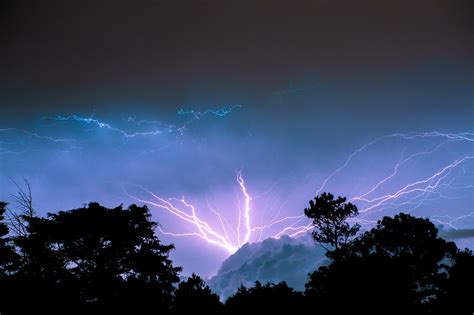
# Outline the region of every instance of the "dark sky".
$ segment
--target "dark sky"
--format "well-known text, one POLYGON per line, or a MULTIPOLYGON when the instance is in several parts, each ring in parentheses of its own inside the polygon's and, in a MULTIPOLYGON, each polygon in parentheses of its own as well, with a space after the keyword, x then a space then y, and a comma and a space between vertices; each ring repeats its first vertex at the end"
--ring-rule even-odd
MULTIPOLYGON (((145 187, 165 198, 184 198, 196 205, 199 214, 221 233, 223 224, 235 246, 236 214, 245 199, 235 175, 241 169, 252 201, 251 224, 254 228, 285 216, 299 215, 321 185, 354 151, 379 137, 396 133, 365 148, 324 185, 324 189, 350 197, 359 197, 396 169, 397 174, 373 192, 372 197, 393 193, 411 183, 428 178, 448 166, 439 176, 425 182, 423 193, 414 191, 384 202, 370 213, 371 200, 357 200, 369 213, 368 219, 402 210, 432 218, 447 227, 474 228, 473 170, 474 150, 474 6, 471 0, 349 1, 196 1, 28 1, 14 0, 1 2, 0 97, 0 200, 10 201, 15 188, 10 179, 28 179, 32 185, 36 205, 40 213, 74 208, 95 200, 110 206, 137 202, 129 194, 150 198, 140 187, 145 187), (209 208, 219 209, 231 227, 218 221, 209 208), (226 114, 215 110, 234 108, 226 114)), ((198 238, 178 238, 160 234, 164 241, 177 244, 173 259, 188 272, 212 275, 229 253, 198 238)), ((158 208, 151 209, 166 231, 195 234, 196 228, 158 208)), ((250 242, 277 235, 277 229, 261 234, 254 230, 250 242)))
POLYGON ((241 94, 264 95, 278 87, 287 87, 290 81, 302 81, 315 75, 326 80, 371 80, 377 82, 388 77, 403 76, 417 68, 442 67, 443 73, 456 79, 472 75, 472 64, 474 48, 474 6, 470 0, 350 1, 187 1, 2 1, 2 48, 0 52, 3 97, 10 103, 28 104, 31 99, 42 102, 42 107, 63 106, 65 101, 90 104, 110 97, 151 100, 162 100, 167 104, 181 104, 184 95, 195 89, 207 89, 214 92, 216 98, 235 90, 237 85, 241 94))

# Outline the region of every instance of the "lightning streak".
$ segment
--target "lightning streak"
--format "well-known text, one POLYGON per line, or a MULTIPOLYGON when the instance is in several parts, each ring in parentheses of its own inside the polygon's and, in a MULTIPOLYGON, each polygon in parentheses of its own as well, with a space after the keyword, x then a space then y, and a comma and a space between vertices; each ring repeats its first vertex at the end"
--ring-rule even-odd
MULTIPOLYGON (((462 198, 462 193, 474 189, 473 182, 459 184, 458 179, 465 177, 464 181, 472 180, 472 169, 474 158, 474 151, 461 153, 449 149, 449 145, 474 143, 474 133, 469 132, 455 133, 443 133, 435 131, 420 133, 397 133, 381 136, 363 145, 351 153, 339 166, 318 182, 316 194, 320 194, 327 189, 328 185, 350 168, 359 166, 355 162, 376 145, 397 140, 408 146, 416 146, 416 150, 402 157, 382 176, 362 191, 348 196, 348 200, 358 206, 360 215, 351 221, 366 225, 374 224, 380 213, 390 213, 401 210, 405 212, 419 211, 426 202, 434 200, 462 198), (443 150, 449 153, 449 158, 444 158, 442 164, 425 172, 412 172, 412 167, 443 150), (417 146, 422 143, 422 150, 417 146)), ((162 234, 179 237, 197 237, 230 253, 234 252, 245 243, 261 239, 262 235, 279 238, 283 235, 298 236, 310 231, 314 228, 299 208, 292 210, 291 215, 281 216, 287 201, 273 198, 270 193, 278 183, 276 182, 266 191, 257 195, 251 195, 241 171, 237 171, 236 178, 239 201, 222 213, 216 201, 213 205, 207 200, 207 206, 199 207, 183 198, 164 198, 145 188, 141 188, 147 198, 128 195, 133 199, 157 209, 163 210, 187 225, 191 229, 181 233, 166 231, 159 227, 162 234), (257 220, 255 209, 259 210, 260 219, 266 211, 273 211, 267 220, 257 220), (273 199, 262 207, 256 203, 259 197, 273 199)), ((59 123, 74 122, 108 130, 126 139, 160 135, 166 133, 177 133, 182 136, 189 124, 208 115, 223 117, 242 106, 238 105, 200 111, 180 109, 178 115, 192 117, 181 125, 166 124, 152 120, 140 120, 130 117, 125 122, 133 124, 134 129, 124 129, 110 123, 99 120, 93 116, 85 117, 77 115, 46 117, 41 119, 59 123), (154 129, 144 129, 143 126, 154 129)), ((0 155, 13 154, 23 154, 32 148, 26 146, 33 140, 57 146, 77 144, 80 140, 63 137, 53 137, 15 128, 0 129, 0 135, 20 134, 29 141, 0 141, 0 155), (16 147, 22 145, 20 149, 16 147)), ((432 220, 453 228, 462 221, 474 218, 473 208, 458 216, 443 213, 430 216, 432 220)), ((360 178, 365 180, 370 177, 365 175, 360 178)))
MULTIPOLYGON (((237 181, 239 184, 241 188, 243 194, 245 198, 244 205, 244 211, 243 215, 245 220, 245 234, 244 239, 242 243, 244 244, 248 242, 250 238, 251 233, 250 220, 250 210, 251 212, 250 204, 251 198, 247 192, 247 191, 243 177, 241 171, 239 171, 237 177, 237 181)), ((239 217, 241 217, 240 214, 239 217)))
MULTIPOLYGON (((450 143, 459 142, 474 142, 474 133, 467 132, 457 133, 425 132, 427 133, 413 133, 405 134, 399 133, 382 136, 362 146, 349 155, 342 165, 337 168, 327 176, 317 190, 317 194, 323 192, 329 182, 350 165, 355 156, 360 154, 381 141, 398 138, 408 141, 423 141, 444 140, 436 144, 432 149, 417 152, 410 155, 396 164, 391 173, 380 180, 366 191, 361 194, 353 196, 348 201, 358 204, 360 216, 352 221, 365 225, 377 223, 375 219, 368 219, 367 216, 378 212, 384 212, 388 210, 401 209, 406 212, 411 212, 419 208, 428 200, 433 200, 430 196, 437 198, 451 199, 463 197, 449 197, 440 192, 439 189, 460 190, 474 189, 473 184, 457 186, 452 183, 460 176, 453 175, 454 170, 458 169, 462 166, 467 164, 474 159, 474 154, 467 154, 451 161, 429 175, 407 183, 400 188, 396 189, 389 193, 376 194, 382 188, 391 189, 388 185, 399 173, 400 169, 410 162, 422 156, 429 156, 450 143)), ((273 237, 280 237, 284 233, 294 237, 314 229, 311 223, 303 224, 299 223, 304 219, 304 215, 298 216, 289 216, 278 219, 255 229, 266 229, 282 223, 287 223, 273 237)), ((465 219, 474 217, 474 212, 468 214, 454 217, 449 215, 439 216, 430 216, 433 220, 455 229, 454 223, 465 219)), ((467 166, 461 170, 465 174, 467 166)))
MULTIPOLYGON (((138 120, 132 116, 124 120, 127 125, 119 126, 99 119, 94 117, 95 113, 85 117, 75 114, 64 116, 62 115, 41 117, 40 121, 48 121, 52 123, 39 125, 43 127, 52 127, 67 123, 78 123, 82 125, 89 125, 98 129, 105 129, 123 138, 124 142, 133 138, 151 137, 175 133, 179 136, 184 136, 190 124, 206 116, 215 116, 219 118, 229 115, 236 109, 243 106, 239 104, 231 106, 226 106, 216 109, 208 109, 203 111, 187 110, 182 109, 177 112, 179 116, 193 115, 192 117, 179 125, 175 124, 169 124, 154 120, 138 120)), ((31 151, 37 151, 45 148, 34 144, 41 145, 45 143, 53 144, 68 149, 83 149, 78 145, 83 145, 91 138, 81 139, 76 139, 61 137, 54 137, 27 130, 16 128, 0 128, 0 155, 19 155, 31 151), (3 137, 19 139, 15 141, 2 141, 3 137)), ((151 153, 168 147, 164 145, 151 150, 147 150, 142 153, 151 153)))
POLYGON ((365 201, 371 205, 360 210, 361 213, 368 212, 375 209, 383 204, 401 197, 405 195, 414 193, 418 192, 423 193, 431 192, 432 191, 440 186, 440 182, 448 176, 454 168, 463 163, 469 160, 474 159, 474 156, 467 156, 455 161, 444 167, 430 177, 408 184, 394 193, 381 196, 370 199, 365 198, 361 197, 353 197, 350 201, 365 201))
POLYGON ((129 194, 129 197, 135 200, 159 209, 164 209, 169 213, 194 227, 195 231, 191 232, 179 233, 164 231, 160 226, 160 230, 163 234, 178 237, 196 236, 211 244, 224 249, 231 254, 244 244, 250 241, 251 233, 251 202, 252 198, 249 194, 241 171, 237 172, 237 182, 244 197, 244 209, 239 213, 239 217, 237 229, 237 239, 232 242, 228 228, 228 221, 223 219, 219 211, 210 206, 208 201, 208 208, 217 218, 220 224, 218 229, 214 228, 206 221, 199 216, 194 205, 186 201, 184 197, 180 198, 172 198, 166 199, 157 195, 150 190, 140 187, 142 190, 152 197, 152 200, 145 199, 129 194), (241 220, 243 220, 244 232, 243 240, 240 239, 241 220), (227 225, 223 223, 226 221, 227 225))
POLYGON ((69 121, 73 121, 80 122, 88 124, 96 125, 97 127, 107 129, 118 133, 127 138, 132 138, 140 136, 158 135, 163 133, 163 130, 156 130, 143 132, 139 132, 129 133, 121 129, 114 127, 108 123, 105 123, 93 118, 92 116, 85 118, 77 115, 63 116, 59 115, 55 117, 43 117, 42 120, 52 120, 62 122, 69 121))
POLYGON ((158 125, 162 128, 153 130, 129 132, 121 128, 116 127, 109 123, 101 121, 101 120, 94 118, 94 113, 88 117, 83 117, 75 114, 67 116, 57 115, 59 116, 47 116, 40 119, 45 120, 49 120, 59 122, 64 122, 73 121, 92 125, 115 132, 126 138, 131 138, 147 136, 154 136, 166 133, 179 132, 182 136, 188 125, 194 121, 199 119, 207 115, 211 114, 218 117, 223 117, 231 113, 234 109, 242 107, 239 103, 230 107, 225 106, 219 109, 210 109, 203 111, 186 110, 182 109, 178 110, 178 115, 193 115, 193 118, 187 121, 180 126, 178 126, 171 124, 166 124, 160 121, 142 120, 137 120, 133 117, 128 117, 125 122, 132 123, 137 126, 148 125, 158 125))
MULTIPOLYGON (((392 139, 400 139, 404 141, 424 141, 433 147, 417 151, 399 160, 393 167, 390 173, 379 180, 360 194, 352 196, 349 201, 358 204, 360 216, 351 220, 351 222, 367 225, 375 224, 377 220, 367 215, 403 208, 406 212, 417 210, 425 201, 441 198, 457 198, 444 195, 440 190, 445 189, 465 191, 474 188, 474 185, 454 185, 455 180, 459 177, 453 173, 462 167, 462 173, 467 174, 468 163, 474 160, 474 154, 467 154, 452 160, 431 173, 425 176, 406 183, 400 187, 393 189, 391 183, 409 163, 416 162, 422 157, 432 155, 444 148, 449 144, 457 142, 474 142, 474 133, 450 133, 431 132, 427 133, 394 134, 382 136, 363 145, 348 156, 340 166, 323 179, 316 193, 321 193, 332 180, 350 166, 355 157, 378 143, 392 139), (386 193, 380 193, 380 189, 385 189, 386 193)), ((239 215, 234 227, 221 212, 207 202, 207 209, 218 219, 218 228, 211 227, 210 223, 198 215, 196 207, 188 202, 183 198, 166 200, 149 191, 145 191, 155 200, 134 199, 158 208, 164 209, 178 218, 194 226, 195 231, 184 233, 173 233, 161 230, 165 234, 179 237, 186 236, 196 236, 231 253, 235 252, 242 245, 254 239, 253 232, 261 235, 254 240, 260 240, 264 231, 267 236, 278 238, 284 235, 295 237, 306 233, 314 229, 311 223, 303 214, 280 217, 280 211, 286 201, 280 202, 280 206, 269 222, 259 226, 252 226, 252 201, 257 198, 269 193, 274 187, 276 183, 268 190, 254 198, 249 194, 241 171, 237 171, 236 179, 243 199, 235 205, 239 215)), ((473 212, 459 217, 448 216, 432 216, 433 220, 454 228, 454 223, 474 216, 473 212)))
POLYGON ((225 106, 221 108, 216 110, 210 109, 204 111, 200 111, 181 109, 178 112, 179 115, 192 115, 197 119, 198 119, 208 114, 212 114, 221 117, 223 117, 231 113, 235 108, 239 108, 243 106, 239 104, 235 104, 235 105, 229 107, 225 106))

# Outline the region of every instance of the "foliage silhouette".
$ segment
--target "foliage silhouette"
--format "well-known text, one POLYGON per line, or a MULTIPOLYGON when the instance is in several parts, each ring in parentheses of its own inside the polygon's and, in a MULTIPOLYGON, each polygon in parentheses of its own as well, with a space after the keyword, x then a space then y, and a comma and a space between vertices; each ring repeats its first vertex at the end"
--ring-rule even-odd
POLYGON ((345 221, 348 219, 358 215, 358 209, 354 204, 347 202, 345 197, 339 197, 335 200, 333 195, 329 193, 322 193, 309 202, 309 207, 303 210, 306 216, 313 220, 313 224, 316 228, 312 234, 314 240, 323 246, 328 245, 333 248, 337 249, 348 242, 350 238, 356 235, 360 227, 358 224, 351 226, 345 221))
POLYGON ((318 229, 313 234, 315 241, 329 245, 332 250, 327 251, 328 263, 311 274, 304 293, 295 291, 284 282, 264 285, 257 281, 252 288, 242 287, 223 304, 199 276, 194 275, 179 283, 180 268, 174 266, 168 257, 173 245, 163 245, 155 234, 156 227, 146 206, 141 207, 133 205, 125 209, 121 206, 110 209, 93 202, 85 207, 40 217, 29 211, 22 211, 13 223, 21 222, 21 230, 10 231, 5 220, 7 204, 0 201, 0 314, 75 314, 144 313, 175 314, 199 313, 214 314, 241 314, 250 310, 256 313, 302 312, 312 308, 320 314, 363 312, 367 314, 394 313, 419 313, 442 314, 451 313, 455 310, 456 314, 472 314, 474 310, 473 290, 474 276, 474 257, 469 250, 459 251, 455 244, 439 238, 436 227, 428 220, 401 213, 392 218, 384 217, 373 229, 355 237, 359 226, 350 226, 345 220, 357 215, 357 208, 341 197, 336 199, 330 194, 323 194, 316 197, 305 212, 318 229))
POLYGON ((66 305, 76 305, 79 309, 103 311, 123 310, 133 304, 133 311, 144 310, 151 307, 167 311, 171 305, 174 286, 179 280, 178 275, 180 268, 173 267, 168 255, 173 246, 161 244, 154 234, 156 224, 149 220, 151 216, 147 208, 133 205, 126 209, 119 207, 112 209, 105 208, 96 203, 91 203, 88 207, 51 214, 46 218, 33 217, 28 219, 28 235, 16 237, 15 243, 22 255, 18 270, 15 276, 17 281, 30 288, 27 293, 31 302, 26 306, 36 310, 45 308, 50 312, 51 297, 61 297, 60 301, 67 301, 67 303, 56 304, 58 313, 66 305))
POLYGON ((185 281, 180 282, 178 287, 175 293, 173 307, 173 313, 178 314, 187 314, 191 313, 204 314, 219 314, 222 310, 222 305, 219 300, 219 296, 213 293, 210 289, 200 277, 194 274, 185 281))
POLYGON ((3 278, 9 274, 13 271, 17 262, 18 258, 17 254, 15 252, 14 248, 11 244, 10 238, 8 237, 9 231, 8 225, 4 222, 7 205, 5 202, 0 202, 0 278, 3 278))
POLYGON ((456 252, 455 260, 455 264, 450 268, 449 275, 445 284, 444 293, 435 305, 434 310, 439 314, 446 314, 452 312, 454 308, 457 314, 463 314, 470 315, 474 313, 474 302, 473 298, 474 294, 474 257, 471 251, 467 250, 456 252))
POLYGON ((389 310, 392 312, 425 311, 429 310, 429 305, 443 294, 443 285, 447 278, 447 273, 457 251, 455 244, 444 240, 437 237, 437 230, 433 224, 425 219, 417 218, 401 213, 393 218, 385 217, 379 222, 376 227, 338 249, 329 253, 332 262, 310 275, 310 280, 306 286, 306 295, 313 298, 314 302, 322 309, 331 309, 338 312, 352 311, 377 313, 389 310))
POLYGON ((295 291, 284 282, 276 284, 269 284, 263 285, 258 281, 256 281, 254 287, 248 288, 241 286, 236 293, 227 299, 225 306, 226 313, 237 314, 243 314, 250 311, 256 314, 275 314, 285 312, 293 312, 302 311, 304 308, 304 304, 303 293, 295 291))

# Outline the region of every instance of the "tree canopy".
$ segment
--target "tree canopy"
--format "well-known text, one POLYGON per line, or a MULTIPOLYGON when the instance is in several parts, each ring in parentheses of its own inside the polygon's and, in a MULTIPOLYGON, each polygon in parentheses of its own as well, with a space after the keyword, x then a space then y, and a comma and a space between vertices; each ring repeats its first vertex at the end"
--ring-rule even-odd
POLYGON ((256 281, 254 287, 248 288, 241 286, 237 292, 226 301, 225 309, 228 313, 237 314, 241 314, 250 311, 253 313, 267 314, 287 312, 294 312, 299 310, 303 310, 304 304, 303 293, 295 291, 284 282, 273 284, 268 283, 263 285, 258 281, 256 281))
POLYGON ((450 268, 453 264, 457 249, 454 243, 446 241, 437 237, 437 229, 430 221, 401 213, 392 218, 386 216, 371 230, 364 233, 356 239, 329 253, 331 264, 322 267, 311 275, 306 287, 306 294, 315 298, 324 310, 329 308, 340 311, 346 311, 350 309, 379 312, 385 309, 396 310, 401 312, 426 310, 428 304, 442 297, 450 268), (361 301, 365 301, 364 305, 359 308, 361 301), (342 300, 346 303, 336 303, 342 300))
MULTIPOLYGON (((67 296, 63 301, 73 302, 85 309, 98 308, 110 310, 133 304, 135 308, 148 306, 161 307, 166 310, 170 307, 175 284, 179 281, 178 273, 180 268, 174 267, 168 256, 173 245, 163 245, 154 234, 156 224, 150 220, 151 216, 146 206, 140 207, 133 205, 126 209, 120 207, 109 209, 92 202, 87 207, 51 214, 45 218, 35 217, 27 218, 27 234, 16 237, 14 241, 21 257, 15 277, 18 283, 22 283, 24 287, 17 286, 18 291, 28 287, 30 292, 24 292, 20 295, 29 294, 32 302, 29 306, 34 309, 43 304, 50 304, 49 299, 53 296, 67 296)), ((63 307, 62 302, 57 302, 58 310, 63 307)))
POLYGON ((211 314, 241 314, 249 311, 259 313, 301 312, 314 308, 319 314, 352 313, 378 314, 383 313, 420 313, 445 314, 456 310, 456 314, 472 314, 474 310, 473 294, 474 272, 474 257, 471 251, 458 249, 454 243, 439 238, 437 229, 429 220, 402 213, 381 219, 373 228, 357 235, 359 225, 351 225, 346 221, 358 215, 357 207, 342 197, 335 198, 330 194, 323 193, 314 199, 304 213, 313 220, 315 228, 313 235, 315 241, 327 246, 327 263, 310 274, 304 293, 296 291, 283 282, 277 284, 256 282, 252 288, 242 287, 224 303, 210 289, 202 278, 194 274, 180 282, 181 268, 174 266, 169 255, 174 246, 162 244, 155 234, 157 224, 151 220, 151 214, 146 206, 136 206, 108 208, 94 202, 81 208, 51 213, 44 217, 36 216, 27 196, 18 215, 9 210, 6 203, 0 201, 0 313, 5 314, 21 314, 42 313, 55 314, 124 313, 143 314, 147 313, 174 314, 202 313, 211 314))
POLYGON ((351 237, 355 236, 360 227, 358 224, 350 225, 347 221, 347 219, 355 217, 358 215, 358 209, 354 204, 347 202, 345 197, 338 197, 336 200, 333 195, 329 193, 322 193, 309 202, 309 207, 304 209, 304 213, 308 218, 312 219, 315 228, 312 234, 314 240, 323 246, 328 245, 333 248, 337 249, 341 246, 349 241, 351 237))
POLYGON ((219 300, 219 296, 213 293, 200 276, 193 274, 185 281, 180 282, 175 294, 173 309, 174 314, 187 314, 192 313, 203 314, 201 313, 210 314, 216 314, 222 312, 222 306, 219 300))

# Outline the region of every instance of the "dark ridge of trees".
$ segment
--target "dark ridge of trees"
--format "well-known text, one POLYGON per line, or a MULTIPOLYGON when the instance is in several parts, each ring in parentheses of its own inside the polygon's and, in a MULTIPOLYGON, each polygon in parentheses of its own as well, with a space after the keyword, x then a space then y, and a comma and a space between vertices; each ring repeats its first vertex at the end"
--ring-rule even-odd
POLYGON ((258 281, 256 281, 254 287, 248 288, 241 286, 235 294, 227 299, 225 306, 226 313, 237 314, 244 314, 248 312, 259 314, 278 314, 290 312, 304 311, 304 302, 303 293, 295 291, 284 282, 276 284, 269 284, 263 285, 258 281))
POLYGON ((174 314, 188 314, 192 313, 201 314, 217 314, 222 312, 222 305, 217 294, 212 293, 210 289, 200 277, 194 274, 185 281, 180 282, 178 287, 175 292, 174 297, 174 301, 172 310, 174 314))
POLYGON ((52 214, 48 214, 46 218, 34 217, 25 217, 26 234, 19 235, 12 240, 20 256, 16 272, 11 275, 12 285, 8 290, 9 298, 1 302, 6 313, 30 313, 46 310, 58 313, 93 310, 109 312, 113 310, 122 311, 130 306, 133 311, 152 309, 166 311, 171 307, 174 289, 179 280, 178 273, 181 268, 174 267, 168 257, 173 245, 163 245, 154 234, 156 224, 150 220, 151 216, 146 206, 140 207, 133 205, 126 209, 120 207, 109 209, 92 202, 86 207, 52 214), (21 303, 26 299, 29 303, 21 303))
POLYGON ((455 264, 449 269, 449 277, 445 279, 444 288, 444 294, 440 296, 439 300, 433 302, 433 308, 437 314, 446 314, 451 313, 454 308, 457 314, 474 314, 474 303, 473 299, 474 295, 474 256, 472 252, 468 250, 463 251, 458 251, 454 256, 455 264))
POLYGON ((436 227, 428 220, 401 213, 392 217, 383 217, 372 230, 357 234, 360 226, 348 224, 347 220, 357 215, 357 206, 347 203, 345 198, 324 194, 317 196, 304 213, 313 220, 315 241, 327 246, 328 264, 310 273, 305 292, 296 292, 284 282, 276 284, 261 284, 258 280, 252 288, 242 287, 223 304, 200 277, 194 274, 186 280, 180 282, 178 276, 181 268, 174 266, 169 258, 173 245, 163 245, 155 234, 156 223, 152 221, 148 208, 134 205, 109 209, 94 202, 81 208, 38 217, 32 207, 29 190, 24 193, 17 212, 7 209, 7 204, 0 201, 0 314, 188 314, 287 313, 310 311, 319 314, 360 313, 371 314, 402 313, 433 314, 472 314, 474 310, 474 257, 471 251, 458 249, 455 244, 439 238, 436 227))
POLYGON ((328 253, 331 263, 327 266, 323 266, 310 275, 310 279, 306 286, 306 295, 311 296, 321 309, 330 309, 337 312, 346 312, 355 309, 366 312, 376 312, 386 308, 392 311, 401 313, 429 311, 432 302, 441 298, 446 290, 444 286, 448 279, 449 268, 453 265, 457 250, 455 244, 444 240, 437 237, 437 231, 434 225, 426 219, 417 218, 402 213, 392 218, 386 217, 379 221, 376 227, 338 249, 328 253), (345 303, 338 303, 344 290, 349 290, 344 296, 345 303), (360 306, 360 301, 364 301, 364 307, 360 306))

